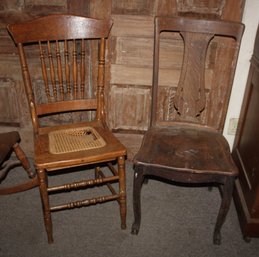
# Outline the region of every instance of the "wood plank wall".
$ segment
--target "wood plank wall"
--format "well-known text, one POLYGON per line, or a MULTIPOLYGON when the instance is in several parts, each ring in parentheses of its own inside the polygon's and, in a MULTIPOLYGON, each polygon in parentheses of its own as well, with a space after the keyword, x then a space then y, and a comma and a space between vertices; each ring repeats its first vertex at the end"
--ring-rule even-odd
MULTIPOLYGON (((114 131, 121 132, 117 134, 120 140, 127 146, 130 160, 135 154, 141 143, 141 133, 137 135, 137 132, 144 132, 147 128, 149 124, 151 96, 152 73, 153 31, 154 17, 158 15, 170 16, 175 15, 193 16, 240 21, 242 17, 244 2, 243 0, 234 1, 232 0, 205 0, 201 1, 179 0, 164 0, 142 1, 138 0, 130 1, 123 1, 116 0, 111 3, 111 16, 114 21, 114 25, 111 32, 110 43, 110 72, 107 104, 108 102, 108 124, 114 131)), ((160 109, 159 111, 161 120, 169 120, 174 118, 175 114, 172 110, 170 102, 168 102, 168 95, 174 96, 175 88, 179 78, 182 59, 183 47, 181 38, 169 38, 165 36, 162 43, 161 54, 161 61, 159 103, 160 109), (174 45, 171 44, 173 39, 174 45)), ((230 70, 224 72, 225 76, 219 82, 218 75, 227 65, 235 51, 234 49, 224 47, 226 42, 220 41, 215 41, 210 47, 206 66, 207 96, 214 98, 213 105, 208 107, 216 111, 214 117, 207 117, 206 112, 203 113, 201 118, 203 122, 212 126, 219 128, 223 126, 217 119, 221 114, 218 110, 223 113, 227 110, 221 109, 221 100, 226 94, 230 94, 231 89, 222 88, 219 93, 212 90, 215 83, 221 83, 222 87, 229 78, 230 70), (217 58, 224 56, 226 66, 216 63, 217 58)))

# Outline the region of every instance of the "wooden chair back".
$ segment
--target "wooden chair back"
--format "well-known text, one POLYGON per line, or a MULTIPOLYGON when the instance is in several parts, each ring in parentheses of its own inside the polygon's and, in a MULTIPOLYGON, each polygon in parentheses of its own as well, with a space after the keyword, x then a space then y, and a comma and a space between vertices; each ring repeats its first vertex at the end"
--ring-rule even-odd
MULTIPOLYGON (((104 94, 105 42, 112 25, 112 20, 107 21, 70 15, 62 15, 58 14, 39 18, 29 22, 20 24, 9 25, 8 29, 18 47, 24 81, 31 113, 35 135, 39 133, 43 125, 38 118, 59 113, 73 112, 85 110, 88 111, 96 111, 95 120, 105 125, 104 94), (97 46, 93 43, 98 40, 98 52, 97 46), (32 51, 32 47, 36 45, 37 49, 32 51), (99 57, 92 57, 96 52, 99 57), (37 63, 40 68, 36 68, 37 63), (34 59, 36 55, 38 60, 34 59)), ((66 117, 66 122, 70 119, 66 117)))
MULTIPOLYGON (((222 132, 225 120, 230 93, 241 39, 244 27, 238 23, 225 21, 207 20, 207 21, 189 18, 181 18, 177 17, 173 18, 156 17, 155 21, 154 64, 152 96, 151 126, 164 125, 168 126, 173 122, 188 122, 211 127, 218 131, 222 132), (159 76, 161 72, 160 65, 160 45, 165 37, 170 38, 171 33, 177 33, 178 39, 182 38, 184 49, 182 65, 178 85, 171 85, 173 89, 167 99, 170 111, 169 117, 162 117, 160 109, 161 104, 158 100, 159 96, 159 76), (213 67, 209 67, 208 61, 209 57, 213 59, 212 64, 213 67)), ((176 36, 171 38, 175 40, 176 36)))

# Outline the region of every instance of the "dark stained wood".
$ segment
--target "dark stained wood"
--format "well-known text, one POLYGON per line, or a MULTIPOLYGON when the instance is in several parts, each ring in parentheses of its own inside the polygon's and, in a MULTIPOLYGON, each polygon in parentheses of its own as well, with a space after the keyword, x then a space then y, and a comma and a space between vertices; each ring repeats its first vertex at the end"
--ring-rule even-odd
MULTIPOLYGON (((120 208, 121 224, 122 229, 126 229, 126 199, 125 176, 125 163, 126 149, 109 130, 106 124, 104 98, 106 43, 112 24, 110 19, 103 20, 71 15, 49 15, 23 23, 9 25, 8 29, 18 47, 24 83, 29 104, 34 132, 35 149, 34 150, 35 156, 34 160, 39 180, 39 186, 43 207, 44 219, 49 243, 53 242, 53 231, 51 217, 51 211, 76 208, 117 199, 120 208), (53 153, 50 133, 66 130, 69 134, 78 129, 84 130, 84 136, 90 135, 97 140, 96 136, 87 127, 94 129, 98 133, 104 142, 102 146, 97 148, 75 149, 75 151, 67 151, 60 153, 53 153), (112 194, 78 201, 56 206, 51 206, 48 193, 54 191, 73 190, 90 186, 99 186, 106 183, 112 194), (88 165, 95 165, 95 179, 74 182, 63 185, 48 187, 48 174, 55 170, 88 165), (61 114, 68 115, 68 113, 77 116, 76 111, 85 112, 90 111, 96 114, 94 119, 87 119, 83 115, 78 123, 74 122, 66 116, 63 125, 60 119, 55 125, 41 121, 47 116, 61 114), (33 44, 38 45, 39 61, 30 64, 26 54, 33 44), (86 65, 92 60, 97 60, 97 69, 92 70, 98 74, 91 74, 86 79, 86 71, 91 69, 86 65), (100 171, 100 166, 105 164, 109 167, 112 175, 107 177, 100 171), (91 46, 94 41, 99 48, 95 46, 97 57, 89 56, 91 46), (114 190, 110 182, 119 182, 119 193, 114 190), (31 79, 35 76, 34 71, 37 75, 37 80, 42 81, 36 86, 31 79), (119 170, 115 172, 115 167, 111 168, 111 162, 117 162, 119 170), (96 82, 89 81, 89 77, 96 78, 96 82), (90 98, 86 92, 93 90, 90 98), (40 95, 37 91, 37 86, 41 88, 40 95), (41 69, 41 76, 38 74, 41 69), (30 45, 27 50, 28 42, 30 45), (93 82, 96 86, 92 87, 93 82)), ((74 139, 73 143, 78 142, 74 139)))
POLYGON ((28 174, 29 180, 15 185, 10 186, 0 186, 0 195, 12 194, 24 191, 38 186, 38 180, 34 172, 31 167, 26 155, 25 154, 20 145, 20 134, 16 131, 11 131, 13 132, 0 133, 0 184, 5 179, 9 171, 13 168, 18 165, 22 165, 24 169, 28 174), (12 152, 14 152, 18 160, 9 159, 12 152))
POLYGON ((259 149, 258 131, 259 121, 258 116, 256 111, 259 107, 259 46, 258 48, 259 40, 259 29, 258 29, 254 47, 254 51, 251 59, 251 63, 247 83, 240 116, 237 132, 235 139, 232 155, 239 169, 239 177, 237 181, 236 180, 234 199, 238 211, 239 219, 242 231, 245 238, 250 237, 259 237, 259 189, 258 185, 259 177, 259 165, 258 161, 259 149))
MULTIPOLYGON (((134 158, 134 170, 133 203, 135 220, 132 226, 132 234, 138 234, 140 226, 141 214, 140 199, 141 187, 145 177, 150 175, 186 184, 216 184, 222 187, 222 201, 215 226, 213 238, 214 244, 221 244, 220 230, 224 222, 231 202, 234 183, 238 171, 231 157, 229 146, 222 134, 222 127, 216 126, 203 122, 200 117, 213 100, 205 92, 205 66, 208 46, 214 38, 223 37, 228 37, 233 40, 229 43, 235 46, 236 53, 229 64, 232 68, 236 65, 237 56, 244 28, 243 24, 236 22, 230 22, 215 20, 209 20, 179 17, 170 18, 164 17, 156 17, 155 22, 154 53, 152 90, 151 117, 150 125, 145 135, 140 149, 134 158), (160 44, 163 31, 174 33, 179 32, 184 42, 184 55, 179 82, 174 94, 167 94, 171 110, 176 112, 175 116, 168 122, 160 121, 159 91, 160 83, 159 79, 160 69, 159 63, 160 44)), ((227 105, 229 96, 227 93, 221 101, 223 106, 227 105)), ((233 72, 227 84, 225 88, 231 88, 233 79, 233 72)), ((221 114, 219 125, 225 118, 226 110, 221 114)), ((213 112, 210 108, 205 115, 212 116, 213 112)))

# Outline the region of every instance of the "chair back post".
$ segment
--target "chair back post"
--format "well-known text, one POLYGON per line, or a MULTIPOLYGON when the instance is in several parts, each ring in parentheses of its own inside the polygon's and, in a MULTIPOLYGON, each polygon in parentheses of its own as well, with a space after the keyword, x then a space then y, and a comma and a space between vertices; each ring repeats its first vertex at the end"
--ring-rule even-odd
POLYGON ((35 104, 34 99, 34 94, 32 90, 32 86, 31 81, 30 74, 28 70, 28 67, 26 59, 25 54, 22 43, 18 43, 18 48, 19 56, 21 64, 22 70, 22 74, 24 82, 28 104, 30 109, 31 117, 33 126, 34 136, 35 136, 38 134, 39 122, 35 104))
POLYGON ((97 101, 97 110, 96 119, 105 125, 106 123, 105 113, 104 106, 104 93, 105 75, 104 77, 105 71, 105 52, 106 40, 105 38, 101 38, 100 40, 99 49, 98 68, 97 87, 97 96, 98 94, 97 101))
POLYGON ((151 111, 150 126, 152 127, 156 125, 157 117, 157 102, 158 96, 157 98, 158 88, 158 80, 159 64, 159 60, 160 38, 159 34, 160 34, 159 26, 157 21, 158 17, 156 17, 154 23, 155 21, 154 32, 154 48, 153 53, 154 51, 153 58, 153 69, 152 88, 152 94, 151 111))

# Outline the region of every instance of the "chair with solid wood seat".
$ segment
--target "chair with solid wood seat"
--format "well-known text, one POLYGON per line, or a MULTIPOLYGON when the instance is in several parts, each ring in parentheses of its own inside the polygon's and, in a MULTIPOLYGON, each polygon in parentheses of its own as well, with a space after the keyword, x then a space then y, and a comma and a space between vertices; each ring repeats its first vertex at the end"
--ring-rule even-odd
POLYGON ((106 79, 105 73, 106 41, 112 26, 112 20, 101 20, 78 16, 61 14, 42 17, 25 23, 9 25, 8 29, 18 47, 23 77, 34 129, 35 156, 34 161, 39 180, 39 186, 43 207, 44 219, 49 243, 53 242, 51 212, 60 210, 77 208, 115 200, 119 203, 122 230, 126 228, 126 200, 125 177, 125 163, 126 149, 111 132, 105 122, 104 87, 106 79), (102 193, 95 197, 56 205, 50 203, 49 194, 56 192, 71 191, 103 186, 107 185, 109 193, 102 193), (51 186, 48 183, 49 174, 55 175, 59 169, 62 173, 73 172, 74 167, 81 167, 88 177, 74 182, 51 186), (93 177, 88 176, 89 171, 84 169, 88 167, 94 168, 93 177), (101 169, 104 165, 106 169, 101 169))
MULTIPOLYGON (((243 25, 239 23, 222 21, 177 17, 168 18, 156 17, 155 22, 155 38, 152 95, 151 124, 143 139, 142 146, 134 158, 134 170, 133 204, 135 220, 132 226, 132 234, 138 234, 141 220, 141 210, 140 201, 142 184, 145 178, 154 176, 185 184, 202 184, 210 186, 219 185, 222 196, 222 201, 215 226, 213 240, 215 244, 220 244, 221 240, 220 231, 231 203, 234 181, 238 173, 237 169, 231 157, 228 143, 222 134, 223 127, 240 43, 243 31, 243 25), (163 39, 170 43, 182 41, 184 45, 184 51, 182 59, 181 71, 178 84, 174 85, 173 81, 168 94, 161 100, 163 87, 159 85, 160 79, 162 60, 160 54, 163 50, 163 39), (164 116, 161 107, 167 100, 168 104, 169 114, 164 116), (211 77, 211 73, 219 71, 223 73, 211 77), (220 61, 221 56, 224 60, 220 61)), ((168 54, 168 58, 173 55, 168 54)))
POLYGON ((22 183, 14 184, 16 185, 2 186, 0 188, 0 195, 3 195, 16 193, 31 189, 32 188, 38 186, 38 181, 36 176, 35 178, 35 174, 31 167, 28 159, 25 154, 20 145, 20 134, 16 131, 12 131, 10 132, 0 133, 0 168, 1 166, 0 173, 0 183, 5 179, 8 173, 12 169, 17 166, 22 165, 24 169, 27 173, 29 179, 22 183), (17 158, 17 159, 12 158, 11 155, 14 152, 17 158))

